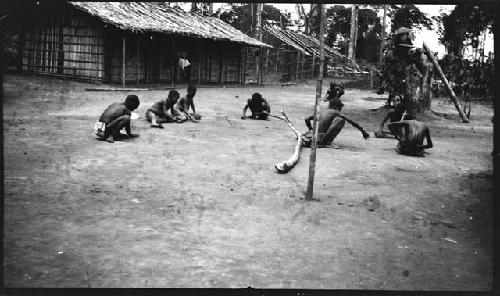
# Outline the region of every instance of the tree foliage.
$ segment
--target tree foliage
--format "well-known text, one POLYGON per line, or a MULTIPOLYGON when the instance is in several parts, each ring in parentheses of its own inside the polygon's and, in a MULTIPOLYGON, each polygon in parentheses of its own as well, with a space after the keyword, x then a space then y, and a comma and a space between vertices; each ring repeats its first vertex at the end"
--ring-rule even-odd
POLYGON ((480 6, 469 3, 459 3, 450 14, 442 14, 435 19, 443 23, 443 27, 438 29, 439 41, 446 47, 448 52, 457 55, 461 55, 464 46, 471 45, 477 49, 479 36, 486 30, 490 30, 494 20, 494 14, 495 10, 492 5, 484 4, 480 6))
POLYGON ((411 4, 405 5, 391 5, 388 15, 392 20, 391 33, 394 33, 398 28, 402 27, 406 27, 412 29, 421 29, 424 27, 430 30, 433 30, 433 25, 432 20, 419 10, 415 5, 411 4))
POLYGON ((204 2, 192 2, 190 11, 198 13, 204 16, 211 16, 210 13, 211 8, 210 7, 210 3, 204 2))
MULTIPOLYGON (((358 12, 358 27, 356 57, 371 62, 377 61, 379 51, 381 26, 380 21, 375 10, 370 8, 361 8, 358 12)), ((347 47, 349 40, 351 23, 351 8, 340 5, 335 5, 335 6, 328 8, 326 12, 326 23, 327 25, 325 41, 326 45, 337 47, 342 54, 347 54, 347 47)))
MULTIPOLYGON (((230 8, 221 12, 220 13, 220 19, 226 22, 241 31, 248 34, 252 33, 255 28, 255 22, 256 4, 231 4, 230 8)), ((268 5, 264 4, 262 14, 261 12, 262 21, 262 25, 272 25, 279 26, 283 28, 286 28, 291 25, 291 17, 290 13, 284 13, 272 5, 268 5)))

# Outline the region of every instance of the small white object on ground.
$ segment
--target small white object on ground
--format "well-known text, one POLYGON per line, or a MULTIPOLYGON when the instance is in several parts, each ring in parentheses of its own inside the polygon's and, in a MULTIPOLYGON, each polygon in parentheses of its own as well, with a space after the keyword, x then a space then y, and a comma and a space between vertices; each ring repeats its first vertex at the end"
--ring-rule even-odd
POLYGON ((451 242, 456 244, 458 242, 454 240, 449 238, 444 238, 444 240, 451 242))
POLYGON ((134 198, 135 199, 130 200, 135 203, 139 203, 139 200, 134 198))

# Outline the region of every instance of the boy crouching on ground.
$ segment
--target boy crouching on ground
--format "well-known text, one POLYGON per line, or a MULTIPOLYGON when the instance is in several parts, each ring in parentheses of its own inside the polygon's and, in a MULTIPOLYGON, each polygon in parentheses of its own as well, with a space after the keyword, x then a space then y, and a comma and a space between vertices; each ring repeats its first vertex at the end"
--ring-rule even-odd
POLYGON ((246 119, 246 118, 262 120, 269 120, 269 115, 271 111, 270 106, 266 99, 264 99, 260 93, 254 93, 251 99, 248 99, 247 103, 244 107, 243 112, 241 119, 246 119), (252 114, 250 116, 246 116, 246 113, 249 108, 252 114))
POLYGON ((140 103, 137 95, 128 95, 123 103, 114 103, 106 108, 97 122, 94 127, 95 135, 101 140, 105 140, 110 143, 113 143, 115 139, 119 139, 121 135, 120 130, 124 127, 129 138, 136 137, 137 135, 132 134, 130 126, 131 116, 131 111, 137 109, 140 103))

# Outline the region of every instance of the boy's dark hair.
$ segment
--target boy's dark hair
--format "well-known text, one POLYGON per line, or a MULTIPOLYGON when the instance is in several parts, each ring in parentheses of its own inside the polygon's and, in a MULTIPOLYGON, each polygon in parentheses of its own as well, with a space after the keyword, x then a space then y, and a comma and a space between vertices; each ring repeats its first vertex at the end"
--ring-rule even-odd
POLYGON ((259 93, 257 92, 252 95, 252 100, 260 100, 262 99, 262 95, 259 93))
POLYGON ((180 96, 179 92, 175 90, 170 90, 169 95, 168 93, 168 98, 171 99, 178 99, 180 96))
POLYGON ((341 84, 333 82, 332 83, 331 81, 329 91, 328 89, 327 94, 329 99, 336 97, 339 98, 345 93, 344 88, 345 87, 341 84))
POLYGON ((139 99, 137 95, 131 94, 133 95, 128 95, 125 100, 125 106, 130 110, 134 110, 138 108, 139 104, 140 104, 139 99))
POLYGON ((196 86, 194 85, 188 85, 187 90, 188 93, 195 93, 197 90, 196 86))

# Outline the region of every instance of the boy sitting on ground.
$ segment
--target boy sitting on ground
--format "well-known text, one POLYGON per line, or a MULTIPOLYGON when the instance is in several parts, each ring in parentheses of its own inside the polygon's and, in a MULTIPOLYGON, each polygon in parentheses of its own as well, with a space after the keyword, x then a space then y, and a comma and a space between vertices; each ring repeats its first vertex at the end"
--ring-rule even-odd
POLYGON ((433 144, 430 135, 429 128, 425 124, 421 122, 416 120, 411 114, 407 114, 402 121, 390 123, 389 127, 399 142, 397 146, 399 153, 404 155, 424 157, 425 149, 432 148, 433 144), (425 138, 428 144, 422 145, 425 138))
MULTIPOLYGON (((328 108, 322 109, 319 114, 317 143, 317 147, 322 148, 326 147, 341 148, 332 143, 336 137, 344 127, 346 121, 359 130, 360 130, 365 140, 369 138, 369 134, 358 124, 345 116, 341 114, 341 110, 344 105, 338 97, 329 100, 329 104, 328 108)), ((311 122, 315 116, 313 114, 305 119, 305 123, 309 130, 303 135, 305 139, 304 138, 303 147, 310 147, 312 143, 313 129, 311 122)))
POLYGON ((245 105, 241 119, 251 118, 252 119, 264 120, 268 120, 270 112, 271 112, 269 103, 264 99, 260 93, 254 93, 251 99, 248 99, 247 104, 245 105), (247 117, 246 114, 248 108, 250 108, 252 115, 247 117))
POLYGON ((162 123, 170 123, 181 120, 181 118, 175 115, 174 107, 178 100, 181 95, 175 90, 171 90, 168 95, 166 99, 159 101, 153 104, 146 112, 146 119, 151 123, 151 127, 163 128, 162 123))
POLYGON ((401 120, 402 120, 405 110, 405 106, 401 103, 400 103, 396 105, 394 110, 389 112, 388 113, 381 123, 379 127, 378 131, 375 132, 375 136, 378 138, 396 138, 394 137, 394 133, 389 127, 389 130, 384 130, 384 126, 387 121, 390 121, 390 123, 397 122, 401 120))
POLYGON ((201 115, 197 114, 195 108, 194 102, 193 100, 197 90, 195 85, 189 85, 187 89, 187 94, 181 98, 180 98, 175 107, 176 115, 180 119, 176 122, 180 123, 185 121, 189 119, 192 121, 196 122, 201 119, 201 115), (190 107, 193 112, 189 113, 190 107))
POLYGON ((114 103, 107 107, 104 111, 96 124, 95 123, 94 129, 96 136, 101 140, 105 140, 110 143, 113 143, 115 139, 121 138, 120 130, 124 127, 129 138, 136 137, 137 135, 132 134, 130 125, 131 117, 131 111, 137 109, 140 103, 137 95, 128 95, 123 103, 114 103))

